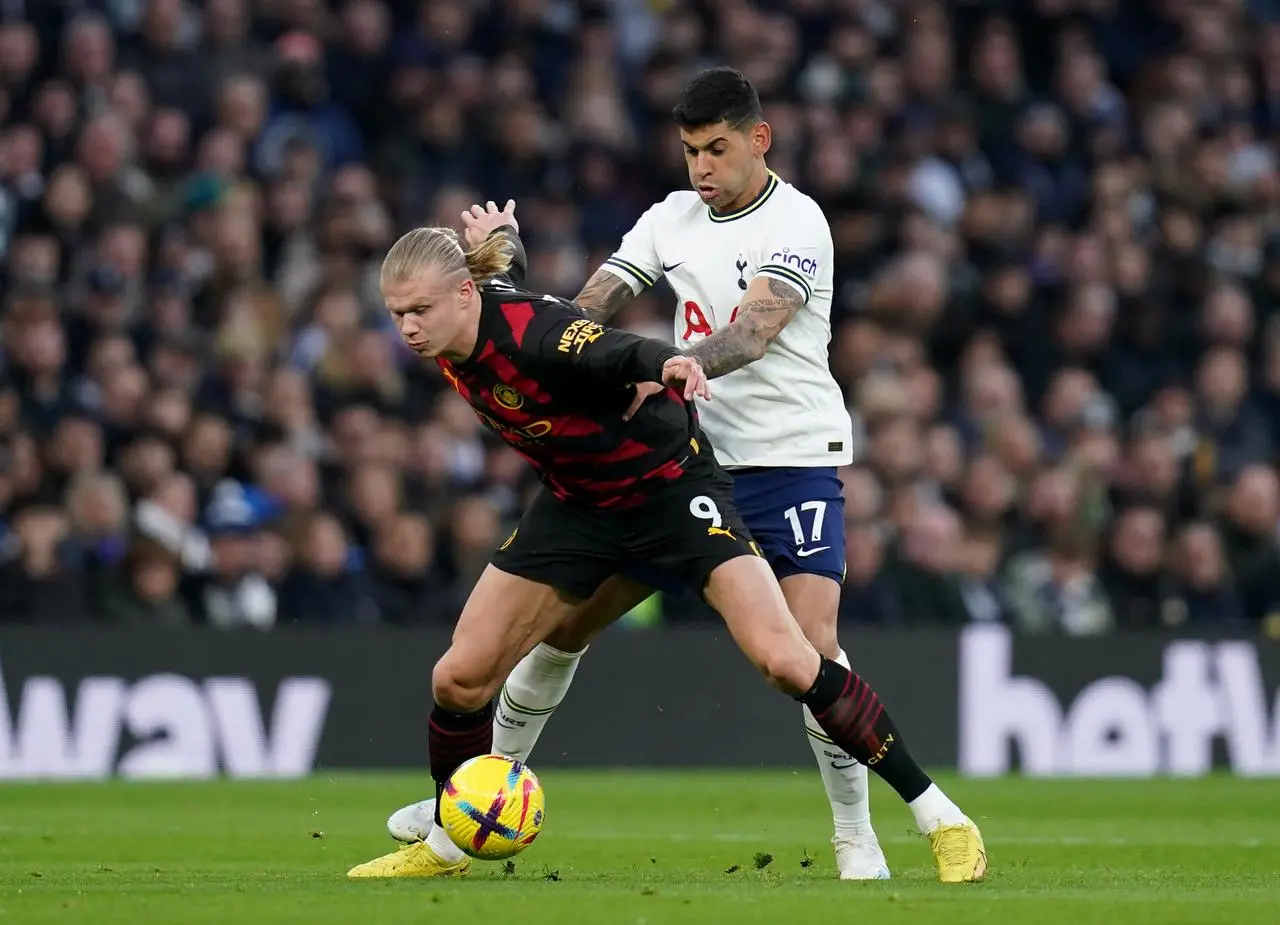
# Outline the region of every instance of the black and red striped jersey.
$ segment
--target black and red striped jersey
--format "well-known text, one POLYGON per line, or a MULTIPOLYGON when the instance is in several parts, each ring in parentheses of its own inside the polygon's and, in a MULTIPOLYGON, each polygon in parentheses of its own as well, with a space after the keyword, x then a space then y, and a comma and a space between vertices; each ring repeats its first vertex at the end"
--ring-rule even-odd
POLYGON ((649 398, 628 422, 622 418, 634 397, 633 383, 660 381, 663 364, 679 352, 667 343, 595 324, 571 301, 518 289, 503 278, 480 285, 482 304, 478 339, 473 354, 460 362, 437 358, 445 377, 485 423, 532 465, 542 481, 557 498, 601 509, 622 509, 643 503, 648 483, 679 476, 693 446, 703 441, 693 408, 674 388, 649 398))

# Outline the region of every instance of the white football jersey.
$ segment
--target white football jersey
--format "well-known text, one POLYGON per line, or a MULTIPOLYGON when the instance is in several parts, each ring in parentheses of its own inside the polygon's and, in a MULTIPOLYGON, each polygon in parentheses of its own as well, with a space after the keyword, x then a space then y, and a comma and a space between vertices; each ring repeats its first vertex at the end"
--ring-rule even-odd
POLYGON ((751 280, 758 275, 781 281, 802 292, 806 304, 760 359, 712 381, 712 401, 699 400, 699 417, 715 448, 718 461, 727 468, 841 466, 852 462, 852 423, 841 392, 829 369, 830 316, 833 291, 833 246, 829 226, 818 204, 771 172, 764 190, 751 203, 732 213, 714 214, 693 190, 674 192, 645 212, 602 267, 625 280, 637 294, 664 275, 678 297, 674 344, 684 350, 732 321, 751 280))

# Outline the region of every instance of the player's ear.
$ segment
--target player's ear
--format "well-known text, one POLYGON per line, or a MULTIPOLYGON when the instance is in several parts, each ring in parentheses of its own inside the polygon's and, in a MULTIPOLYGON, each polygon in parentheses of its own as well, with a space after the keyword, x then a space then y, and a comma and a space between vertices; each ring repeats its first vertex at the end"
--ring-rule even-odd
POLYGON ((751 147, 753 156, 762 157, 770 150, 772 139, 772 128, 767 122, 761 121, 754 126, 750 134, 751 147))

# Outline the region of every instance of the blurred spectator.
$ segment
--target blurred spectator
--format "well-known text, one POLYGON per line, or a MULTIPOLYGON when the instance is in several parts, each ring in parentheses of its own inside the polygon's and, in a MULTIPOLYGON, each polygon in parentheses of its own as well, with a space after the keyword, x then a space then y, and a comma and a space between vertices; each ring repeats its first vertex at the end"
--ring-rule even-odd
POLYGON ((1174 622, 1169 605, 1172 592, 1166 572, 1165 549, 1167 538, 1167 525, 1163 513, 1156 507, 1135 506, 1119 513, 1108 536, 1103 566, 1100 570, 1100 578, 1119 625, 1127 629, 1153 628, 1174 622))
POLYGON ((1173 624, 1187 622, 1201 627, 1212 626, 1227 626, 1242 621, 1245 615, 1227 567, 1218 533, 1212 525, 1204 522, 1193 522, 1185 526, 1177 538, 1175 550, 1177 582, 1177 606, 1173 624))
POLYGON ((961 593, 959 577, 963 554, 961 525, 958 517, 947 508, 931 503, 923 503, 915 510, 897 548, 886 568, 904 618, 909 623, 960 625, 967 621, 968 615, 961 593))
POLYGON ((10 560, 5 564, 0 587, 3 602, 0 609, 5 621, 47 624, 84 618, 90 599, 86 579, 74 554, 68 555, 67 540, 71 531, 70 519, 64 510, 54 505, 33 505, 16 512, 11 523, 14 542, 10 560))
POLYGON ((303 532, 301 545, 292 568, 286 575, 280 588, 279 619, 283 622, 327 624, 352 623, 376 618, 376 608, 364 568, 363 556, 349 544, 346 534, 339 520, 331 514, 320 512, 314 516, 303 532))
POLYGON ((839 615, 840 620, 862 624, 891 625, 902 622, 902 612, 896 589, 884 574, 883 565, 885 557, 884 540, 881 530, 873 524, 850 521, 846 529, 846 571, 839 615))
POLYGON ((101 610, 103 618, 113 623, 152 626, 186 626, 192 622, 191 612, 179 592, 181 569, 178 559, 157 543, 137 542, 101 597, 101 610))
POLYGON ((1280 612, 1280 547, 1277 543, 1277 522, 1280 518, 1280 483, 1273 468, 1252 463, 1241 470, 1227 497, 1221 526, 1222 550, 1239 595, 1244 614, 1252 620, 1261 622, 1280 612))
POLYGON ((961 556, 961 594, 970 620, 977 622, 1009 622, 1010 615, 1004 589, 999 579, 1002 556, 1001 536, 998 529, 979 527, 968 532, 964 538, 961 556))
POLYGON ((382 524, 374 540, 372 569, 373 593, 380 618, 389 623, 400 625, 449 619, 455 615, 449 611, 452 605, 435 560, 435 541, 430 524, 420 515, 398 514, 382 524))
POLYGON ((224 480, 217 485, 204 516, 204 527, 207 532, 207 554, 200 560, 192 561, 188 574, 188 593, 211 626, 226 628, 246 625, 262 629, 270 628, 277 620, 277 594, 263 574, 263 561, 259 554, 265 525, 274 517, 276 505, 272 499, 231 480, 224 480))
POLYGON ((1076 636, 1099 634, 1110 630, 1115 622, 1112 607, 1095 569, 1092 532, 1079 525, 1068 525, 1057 528, 1044 547, 1030 549, 1014 557, 1009 563, 1005 589, 1015 627, 1028 632, 1053 633, 1076 636))
MULTIPOLYGON (((818 200, 832 225, 835 271, 831 363, 854 417, 861 461, 843 473, 850 539, 842 615, 868 623, 912 625, 1000 620, 1032 630, 1086 633, 1228 619, 1236 606, 1252 626, 1280 632, 1280 231, 1279 50, 1275 3, 691 3, 291 3, 155 0, 149 3, 0 3, 0 597, 6 620, 83 619, 269 627, 281 621, 332 622, 448 620, 535 487, 519 457, 495 443, 440 378, 401 349, 378 300, 378 257, 403 227, 451 222, 473 201, 519 199, 535 288, 571 295, 646 207, 687 182, 668 112, 680 85, 700 66, 732 62, 757 82, 774 132, 769 166, 818 200)), ((669 292, 662 283, 617 319, 635 330, 670 338, 669 292)))

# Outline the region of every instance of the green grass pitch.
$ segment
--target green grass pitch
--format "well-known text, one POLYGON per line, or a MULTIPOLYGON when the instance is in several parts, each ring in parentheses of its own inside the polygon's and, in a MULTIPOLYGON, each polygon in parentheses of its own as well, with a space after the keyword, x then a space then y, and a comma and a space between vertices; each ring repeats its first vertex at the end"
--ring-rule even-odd
POLYGON ((855 884, 835 881, 826 805, 815 773, 801 772, 545 772, 549 818, 540 839, 505 872, 501 864, 478 864, 464 881, 346 881, 346 868, 395 847, 382 826, 391 809, 423 793, 426 775, 320 775, 302 782, 119 783, 0 786, 0 923, 253 923, 513 923, 517 925, 676 925, 936 922, 1035 925, 1219 923, 1280 924, 1280 782, 1213 778, 1191 781, 942 781, 982 825, 991 857, 988 881, 979 885, 942 886, 934 881, 927 843, 910 833, 911 816, 876 779, 875 820, 895 878, 887 883, 855 884))

